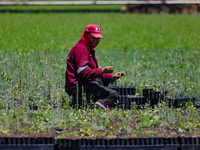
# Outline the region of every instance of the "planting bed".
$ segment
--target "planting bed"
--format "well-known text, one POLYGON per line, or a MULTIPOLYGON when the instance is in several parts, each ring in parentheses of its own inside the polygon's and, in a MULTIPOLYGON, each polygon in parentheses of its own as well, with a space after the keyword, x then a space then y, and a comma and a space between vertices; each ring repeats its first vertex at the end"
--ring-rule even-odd
POLYGON ((200 124, 200 112, 198 105, 200 94, 200 65, 199 47, 200 35, 200 19, 198 15, 172 15, 160 14, 148 15, 112 13, 76 13, 72 10, 69 14, 67 9, 79 10, 84 7, 44 7, 55 10, 60 9, 55 13, 47 10, 46 13, 36 13, 39 7, 23 7, 24 13, 6 10, 17 9, 13 6, 12 8, 6 7, 1 7, 0 20, 1 33, 0 44, 0 142, 1 149, 10 149, 15 146, 15 150, 21 146, 27 149, 31 148, 45 149, 45 145, 50 149, 125 149, 171 149, 181 150, 190 148, 199 150, 200 124), (98 62, 101 67, 110 65, 115 67, 115 72, 124 71, 126 75, 118 80, 116 84, 109 85, 120 93, 119 107, 111 110, 93 109, 72 109, 69 104, 70 99, 64 90, 64 80, 67 54, 71 48, 80 38, 84 28, 88 23, 95 23, 101 26, 104 38, 95 49, 98 62), (51 142, 38 142, 42 138, 49 138, 51 142), (147 85, 151 86, 147 89, 143 89, 147 85), (26 142, 27 138, 34 142, 26 142), (34 10, 28 12, 27 9, 34 10))
POLYGON ((0 118, 2 123, 1 125, 3 130, 0 130, 0 137, 30 137, 34 136, 62 138, 98 138, 104 137, 111 138, 121 138, 142 137, 146 138, 151 137, 178 137, 183 136, 187 137, 198 136, 200 133, 200 110, 190 103, 188 103, 180 109, 173 109, 168 107, 168 103, 163 102, 159 103, 153 107, 149 107, 148 103, 141 105, 141 107, 137 107, 137 101, 130 106, 126 105, 121 108, 116 108, 112 110, 92 109, 87 109, 79 110, 73 109, 65 110, 66 108, 61 108, 64 114, 50 121, 51 117, 57 115, 58 108, 55 107, 50 109, 48 107, 40 107, 35 110, 30 110, 28 115, 25 115, 20 117, 19 114, 23 115, 23 112, 17 111, 11 111, 10 121, 9 122, 4 118, 0 118), (48 114, 52 114, 45 116, 41 113, 48 114), (5 127, 3 127, 6 122, 5 127), (52 109, 54 109, 53 113, 52 109))

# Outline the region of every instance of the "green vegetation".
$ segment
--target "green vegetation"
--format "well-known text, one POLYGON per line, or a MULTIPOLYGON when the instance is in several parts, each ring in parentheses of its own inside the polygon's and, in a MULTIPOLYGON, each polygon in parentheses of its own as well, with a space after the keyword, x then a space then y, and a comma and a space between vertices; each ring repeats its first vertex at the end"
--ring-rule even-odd
MULTIPOLYGON (((1 37, 4 37, 0 39, 1 49, 14 51, 18 50, 25 51, 35 50, 33 51, 50 50, 68 50, 75 44, 80 37, 85 26, 90 23, 94 23, 99 24, 102 28, 102 30, 105 40, 102 40, 101 45, 96 49, 111 50, 131 50, 129 51, 138 50, 156 50, 181 49, 186 50, 191 49, 199 50, 199 40, 200 42, 199 32, 200 20, 198 15, 170 15, 162 14, 148 15, 132 14, 110 13, 75 13, 4 13, 0 14, 1 37)), ((66 9, 79 9, 82 7, 65 6, 66 9)), ((54 6, 54 9, 62 9, 54 6)), ((38 8, 31 6, 30 8, 38 8)), ((91 9, 89 5, 87 9, 91 9)), ((86 6, 81 6, 86 9, 86 6)), ((46 7, 47 10, 50 7, 46 7)))
MULTIPOLYGON (((127 75, 118 81, 116 85, 125 87, 137 85, 137 95, 141 95, 142 90, 145 85, 151 85, 155 88, 169 91, 168 97, 186 96, 195 97, 200 97, 200 66, 199 46, 200 36, 200 20, 199 15, 172 15, 160 14, 148 15, 112 13, 78 13, 74 12, 66 13, 0 13, 0 20, 0 113, 2 114, 0 118, 0 135, 11 135, 16 133, 30 135, 51 133, 54 128, 64 129, 61 136, 67 137, 68 136, 80 137, 85 136, 92 137, 99 136, 116 137, 118 133, 123 133, 123 136, 164 136, 166 129, 171 129, 167 136, 176 134, 181 135, 188 133, 191 135, 200 135, 198 130, 200 125, 199 110, 195 109, 192 105, 188 105, 185 110, 168 108, 166 104, 162 103, 154 109, 147 107, 143 110, 136 110, 136 109, 124 111, 115 109, 111 111, 99 110, 73 110, 69 108, 69 97, 64 91, 64 78, 66 66, 66 60, 68 52, 80 38, 83 32, 84 27, 88 24, 94 23, 102 26, 102 34, 104 38, 96 49, 98 59, 100 66, 110 65, 114 65, 117 71, 124 71, 127 75), (29 106, 35 106, 39 106, 37 111, 30 110, 29 106), (149 127, 160 128, 155 131, 149 127), (56 105, 56 109, 52 108, 56 105)), ((68 8, 76 10, 82 6, 68 6, 68 8)), ((63 9, 62 7, 46 7, 46 9, 63 9)), ((26 9, 36 9, 36 7, 23 8, 26 9)), ((0 10, 6 9, 1 7, 0 10)))
POLYGON ((59 5, 55 6, 51 5, 47 6, 43 5, 35 5, 37 6, 31 5, 27 6, 23 5, 22 6, 18 5, 19 6, 6 6, 0 7, 0 11, 3 11, 7 10, 8 12, 11 11, 21 12, 28 11, 42 11, 46 12, 51 11, 53 12, 58 11, 63 12, 67 11, 69 12, 78 11, 76 12, 85 11, 85 12, 92 11, 98 11, 102 10, 103 13, 103 10, 111 11, 111 12, 115 10, 116 11, 120 11, 121 9, 124 5, 75 5, 77 6, 71 5, 59 5))
POLYGON ((119 137, 150 137, 154 136, 158 137, 185 136, 200 136, 200 112, 197 108, 196 110, 192 105, 188 105, 185 110, 178 109, 176 110, 169 108, 163 103, 154 109, 149 108, 148 106, 141 110, 135 110, 133 109, 124 111, 116 109, 106 111, 101 109, 94 110, 88 109, 78 110, 74 109, 70 109, 66 107, 54 109, 50 106, 45 108, 43 107, 36 111, 32 110, 27 111, 26 107, 18 108, 9 110, 7 109, 0 109, 1 116, 0 117, 0 136, 43 136, 52 136, 60 138, 68 138, 72 137, 74 138, 87 137, 91 138, 98 137, 108 137, 112 138, 119 137))

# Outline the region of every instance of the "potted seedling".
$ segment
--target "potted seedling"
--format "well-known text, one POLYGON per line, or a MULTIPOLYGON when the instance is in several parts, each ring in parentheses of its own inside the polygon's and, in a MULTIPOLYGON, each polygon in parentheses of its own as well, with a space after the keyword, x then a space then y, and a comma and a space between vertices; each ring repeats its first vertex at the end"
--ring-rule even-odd
POLYGON ((144 89, 143 90, 143 95, 149 102, 150 100, 150 105, 153 106, 158 103, 159 100, 163 100, 166 94, 167 96, 168 92, 169 91, 164 91, 159 89, 161 88, 154 86, 146 85, 144 89))
POLYGON ((195 107, 199 107, 200 105, 198 103, 198 98, 192 97, 187 97, 179 96, 176 98, 168 98, 169 106, 170 108, 172 106, 176 108, 181 107, 183 107, 187 104, 185 103, 191 102, 192 102, 192 103, 195 107))
POLYGON ((117 91, 120 95, 135 95, 136 91, 136 87, 135 86, 125 87, 120 87, 116 86, 118 87, 113 87, 112 89, 117 91))

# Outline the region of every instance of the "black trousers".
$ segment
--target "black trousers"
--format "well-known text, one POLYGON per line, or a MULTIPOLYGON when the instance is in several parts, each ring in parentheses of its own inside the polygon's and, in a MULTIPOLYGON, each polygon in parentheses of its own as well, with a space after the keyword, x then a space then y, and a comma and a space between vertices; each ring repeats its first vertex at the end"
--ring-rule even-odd
POLYGON ((69 97, 71 95, 73 95, 71 105, 74 108, 82 108, 86 107, 87 104, 91 104, 88 106, 94 106, 94 103, 99 100, 100 100, 105 103, 108 107, 114 107, 118 99, 119 101, 119 96, 118 92, 108 87, 103 83, 101 79, 97 78, 96 80, 92 81, 89 82, 84 85, 72 90, 69 92, 68 93, 69 97))

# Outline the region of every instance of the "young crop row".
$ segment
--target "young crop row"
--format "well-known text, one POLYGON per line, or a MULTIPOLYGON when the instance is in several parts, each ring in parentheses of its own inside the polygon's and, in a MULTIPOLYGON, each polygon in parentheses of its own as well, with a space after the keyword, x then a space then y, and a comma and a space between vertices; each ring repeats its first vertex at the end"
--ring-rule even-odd
MULTIPOLYGON (((146 15, 132 14, 110 13, 77 13, 73 12, 69 13, 22 13, 0 13, 0 24, 1 30, 0 49, 8 51, 20 51, 22 52, 50 50, 57 51, 64 50, 68 51, 80 38, 86 25, 93 23, 100 25, 102 29, 102 34, 104 37, 97 49, 109 51, 118 50, 130 51, 137 50, 156 50, 165 49, 166 51, 170 49, 176 50, 177 49, 182 49, 186 50, 191 49, 199 50, 200 32, 199 26, 200 20, 198 15, 172 15, 160 14, 146 15)), ((30 9, 33 7, 24 7, 24 9, 30 9)), ((62 9, 70 9, 72 6, 62 9)), ((60 8, 56 6, 55 10, 60 8)), ((81 9, 80 6, 76 9, 81 9)), ((49 9, 49 6, 44 8, 49 9)), ((1 7, 2 10, 5 7, 1 7)))
MULTIPOLYGON (((65 51, 56 52, 49 51, 21 53, 14 53, 3 51, 1 54, 1 84, 0 89, 1 99, 0 103, 1 119, 1 126, 0 131, 1 135, 22 134, 27 136, 31 134, 34 135, 42 133, 43 135, 57 133, 62 137, 72 136, 77 137, 87 136, 91 137, 100 136, 116 137, 121 135, 122 136, 164 136, 163 133, 167 136, 188 134, 191 135, 199 135, 199 120, 198 116, 199 110, 190 105, 187 107, 188 111, 177 109, 168 108, 167 104, 163 103, 153 109, 147 107, 142 110, 136 110, 135 106, 130 110, 114 110, 110 111, 98 110, 72 110, 69 106, 69 100, 68 96, 64 91, 64 77, 66 66, 65 51), (115 117, 116 113, 129 115, 115 117), (99 115, 107 117, 99 120, 99 115), (165 131, 166 125, 171 131, 165 131), (36 104, 37 111, 32 110, 36 104), (90 113, 96 113, 94 116, 90 113), (186 123, 181 121, 187 120, 186 123), (149 129, 153 127, 157 129, 149 129)), ((175 50, 177 51, 170 50, 166 54, 164 50, 148 52, 141 50, 142 51, 135 51, 131 56, 131 52, 117 51, 113 52, 109 51, 102 51, 97 53, 101 65, 115 65, 116 70, 125 70, 126 76, 118 81, 115 85, 109 85, 113 87, 118 86, 123 87, 136 86, 136 92, 137 96, 143 94, 141 92, 145 85, 153 85, 154 90, 164 89, 169 91, 169 97, 186 96, 195 97, 199 97, 199 60, 195 50, 190 53, 187 51, 175 50), (146 55, 140 54, 144 51, 146 55), (158 57, 159 53, 164 53, 158 57), (170 57, 166 56, 168 53, 170 57)))
POLYGON ((1 116, 0 117, 0 136, 39 136, 61 138, 78 138, 87 137, 91 138, 100 137, 106 137, 110 138, 121 137, 165 137, 192 136, 196 136, 200 135, 200 117, 200 111, 188 103, 187 107, 184 110, 180 109, 175 110, 168 107, 165 103, 161 103, 153 109, 147 106, 143 110, 137 109, 133 106, 132 110, 126 110, 126 111, 119 109, 108 110, 96 109, 93 110, 89 109, 75 110, 77 109, 70 109, 66 106, 61 108, 52 109, 51 105, 45 108, 44 107, 37 110, 38 111, 32 110, 26 111, 27 107, 25 106, 20 109, 16 108, 12 109, 0 109, 1 116))
MULTIPOLYGON (((124 87, 136 86, 137 95, 142 95, 142 90, 146 85, 150 85, 155 90, 160 90, 160 89, 169 91, 169 96, 174 98, 180 96, 199 97, 200 93, 199 89, 200 83, 199 74, 200 74, 198 50, 189 50, 185 51, 176 49, 178 50, 152 50, 128 51, 127 52, 121 51, 99 51, 97 54, 99 60, 100 66, 111 65, 115 66, 115 71, 124 71, 127 75, 115 83, 109 86, 113 87, 117 86, 124 87)), ((1 85, 1 97, 4 97, 5 101, 16 99, 36 99, 43 99, 51 97, 51 98, 60 99, 60 97, 67 96, 64 91, 64 79, 66 67, 66 61, 67 51, 49 51, 21 53, 15 52, 9 52, 1 51, 1 85)))

